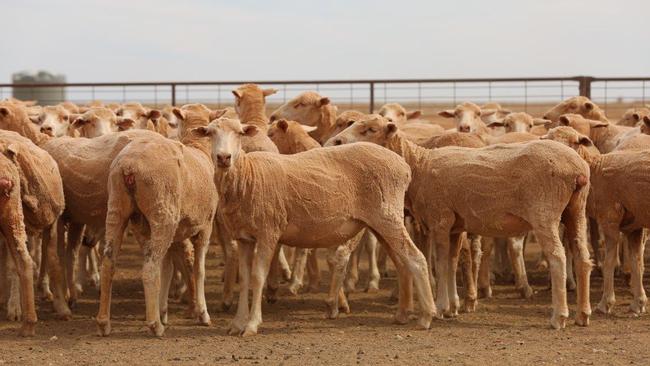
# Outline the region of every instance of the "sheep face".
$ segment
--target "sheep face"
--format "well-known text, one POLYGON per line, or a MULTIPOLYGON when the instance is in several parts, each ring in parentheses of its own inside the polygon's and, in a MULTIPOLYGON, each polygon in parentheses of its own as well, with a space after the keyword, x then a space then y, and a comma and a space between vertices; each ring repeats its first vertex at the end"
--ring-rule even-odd
POLYGON ((650 109, 646 108, 634 108, 626 111, 619 121, 617 123, 618 125, 629 126, 637 126, 646 116, 650 115, 650 109))
POLYGON ((256 126, 252 125, 242 125, 239 120, 227 118, 220 118, 211 122, 208 126, 195 128, 191 130, 201 136, 210 137, 212 146, 211 152, 213 163, 220 169, 228 169, 235 164, 241 153, 241 138, 244 136, 254 136, 258 131, 256 126))
POLYGON ((378 114, 374 114, 369 116, 365 119, 354 123, 343 131, 329 140, 324 146, 333 146, 365 141, 366 142, 371 142, 385 147, 389 140, 397 131, 397 125, 389 121, 384 117, 378 114))
POLYGON ((599 119, 604 116, 600 108, 593 103, 590 99, 582 96, 570 98, 560 103, 546 112, 543 117, 545 119, 556 121, 564 114, 579 114, 590 119, 599 119))
POLYGON ((270 122, 282 119, 298 121, 302 124, 310 126, 316 126, 321 119, 321 108, 329 104, 330 103, 330 99, 312 91, 304 92, 285 103, 272 113, 270 117, 270 122))
POLYGON ((390 103, 381 107, 378 114, 386 118, 389 122, 400 123, 404 123, 408 121, 406 120, 419 118, 421 115, 421 111, 417 110, 407 112, 405 108, 399 104, 395 103, 390 103))
POLYGON ((265 98, 276 93, 278 91, 272 88, 266 89, 261 89, 258 85, 252 84, 245 84, 234 90, 232 92, 235 98, 235 109, 238 115, 241 116, 246 112, 241 110, 243 105, 255 108, 265 105, 265 98))
POLYGON ((346 111, 342 113, 337 117, 336 122, 335 129, 330 136, 335 136, 356 122, 366 119, 369 115, 356 111, 350 110, 352 111, 346 111))
POLYGON ((459 132, 463 132, 474 133, 478 132, 481 126, 484 126, 483 122, 481 118, 497 112, 495 109, 487 110, 483 110, 475 104, 470 102, 466 102, 457 106, 452 110, 447 110, 441 111, 437 114, 446 118, 454 118, 456 122, 456 127, 459 132))
POLYGON ((71 125, 78 133, 80 137, 93 138, 105 135, 114 131, 130 129, 133 125, 134 121, 121 118, 118 125, 117 118, 113 112, 105 108, 92 108, 74 120, 71 125))
POLYGON ((502 120, 493 122, 488 124, 488 127, 503 127, 506 133, 517 132, 529 132, 534 125, 533 117, 523 111, 518 113, 511 113, 505 116, 502 120))
POLYGON ((123 105, 115 112, 118 117, 121 117, 132 120, 135 122, 134 128, 147 129, 155 131, 155 126, 158 120, 162 116, 161 112, 155 109, 146 109, 139 103, 127 103, 123 105))
MULTIPOLYGON (((70 124, 71 116, 69 112, 62 107, 56 107, 48 106, 43 108, 41 113, 37 117, 32 119, 32 121, 40 126, 40 131, 43 133, 53 137, 58 137, 67 135, 70 124)), ((76 118, 73 114, 72 119, 76 118)))
POLYGON ((590 139, 586 136, 580 133, 574 129, 570 127, 566 126, 561 126, 550 129, 546 135, 539 137, 542 139, 552 140, 563 144, 577 150, 579 146, 591 146, 593 145, 590 139))

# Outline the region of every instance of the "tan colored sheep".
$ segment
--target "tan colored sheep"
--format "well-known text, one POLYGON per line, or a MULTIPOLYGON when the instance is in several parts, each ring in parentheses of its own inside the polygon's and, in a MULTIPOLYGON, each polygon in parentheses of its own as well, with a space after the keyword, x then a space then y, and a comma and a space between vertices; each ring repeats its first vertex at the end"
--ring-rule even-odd
POLYGON ((595 218, 605 234, 606 252, 603 268, 603 296, 597 308, 601 312, 609 314, 615 304, 614 283, 614 272, 618 250, 619 232, 623 232, 627 238, 631 263, 632 276, 630 284, 634 299, 630 305, 630 310, 636 314, 644 313, 647 299, 642 283, 644 268, 643 256, 645 239, 643 233, 644 229, 650 228, 650 216, 648 212, 650 201, 645 193, 650 189, 648 178, 650 174, 650 152, 646 149, 636 149, 613 152, 601 155, 588 137, 569 127, 552 128, 544 138, 560 142, 576 150, 581 157, 588 163, 591 169, 591 186, 587 204, 587 215, 595 218))
POLYGON ((142 106, 142 104, 135 102, 122 104, 120 107, 115 113, 118 117, 122 117, 124 119, 128 119, 134 122, 133 128, 144 129, 157 132, 163 136, 168 137, 170 128, 167 119, 163 117, 161 112, 159 110, 146 108, 142 106))
POLYGON ((558 121, 561 115, 568 114, 578 114, 589 120, 594 120, 604 122, 609 122, 604 112, 601 108, 594 103, 589 98, 582 96, 575 96, 567 99, 548 110, 544 115, 543 118, 554 122, 558 121))
POLYGON ((428 328, 435 311, 428 281, 425 259, 409 238, 403 223, 404 194, 410 179, 409 167, 394 153, 370 144, 313 150, 293 155, 283 155, 263 153, 244 153, 241 149, 240 136, 257 134, 256 126, 240 124, 238 120, 220 119, 197 131, 211 137, 213 159, 216 165, 215 182, 222 200, 220 204, 227 227, 239 242, 240 290, 238 310, 230 329, 230 334, 254 335, 262 321, 261 308, 262 288, 278 243, 282 242, 292 246, 308 248, 330 247, 351 239, 365 227, 371 228, 383 244, 397 267, 400 279, 400 300, 396 321, 406 322, 411 294, 407 284, 413 276, 420 302, 420 326, 428 328), (250 310, 248 304, 248 292, 251 275, 253 295, 250 310))
MULTIPOLYGON (((190 105, 173 111, 182 122, 180 133, 181 143, 161 137, 135 140, 123 148, 112 162, 108 179, 108 209, 106 219, 106 246, 102 264, 100 308, 97 317, 98 332, 104 336, 110 334, 110 302, 112 278, 126 228, 129 224, 142 247, 144 258, 142 273, 145 295, 147 324, 154 335, 163 336, 164 327, 161 321, 161 309, 165 319, 167 298, 161 299, 161 265, 171 243, 191 239, 195 253, 194 274, 196 281, 196 316, 201 324, 210 325, 204 294, 205 270, 205 259, 217 204, 217 190, 211 189, 214 172, 207 139, 193 134, 190 130, 206 125, 209 121, 211 111, 202 105, 190 105)), ((168 287, 171 276, 163 286, 168 287)))
POLYGON ((417 111, 407 112, 404 107, 396 103, 390 103, 381 107, 378 114, 384 116, 390 121, 398 125, 405 137, 417 144, 421 145, 432 137, 442 133, 446 130, 439 125, 414 120, 421 116, 421 112, 417 111))
POLYGON ((396 126, 377 114, 368 119, 356 123, 329 141, 328 144, 343 144, 367 140, 383 146, 403 156, 413 171, 413 179, 407 193, 407 205, 414 218, 428 230, 427 236, 437 248, 437 305, 440 312, 453 313, 458 300, 456 292, 455 269, 459 248, 458 234, 463 231, 494 237, 514 237, 533 230, 551 264, 551 273, 553 285, 553 313, 551 324, 555 329, 564 327, 568 312, 566 296, 566 277, 565 256, 558 230, 560 222, 565 223, 574 257, 578 283, 578 310, 575 323, 587 326, 591 312, 589 301, 589 275, 591 268, 586 242, 586 218, 584 213, 589 185, 589 167, 573 150, 554 142, 540 141, 523 144, 502 144, 480 149, 472 149, 451 147, 430 150, 417 146, 405 139, 396 126), (468 180, 474 183, 470 186, 456 183, 468 180))
POLYGON ((618 125, 625 126, 634 127, 638 125, 643 119, 645 117, 650 115, 650 108, 631 108, 625 111, 625 112, 616 124, 618 125))
POLYGON ((582 134, 588 136, 601 153, 607 153, 613 151, 623 138, 625 139, 640 133, 638 128, 623 126, 612 124, 606 121, 587 119, 581 115, 577 114, 563 114, 558 119, 559 125, 571 127, 582 134))
POLYGON ((79 116, 69 112, 65 107, 56 105, 58 106, 44 106, 40 114, 32 118, 32 121, 40 126, 40 131, 50 136, 56 137, 67 136, 71 136, 70 123, 72 121, 79 116))
POLYGON ((336 128, 337 107, 331 104, 330 99, 312 91, 308 91, 302 93, 285 103, 273 112, 270 117, 271 122, 281 119, 293 120, 307 126, 313 126, 317 128, 310 132, 310 136, 322 144, 331 136, 336 128))
POLYGON ((11 146, 0 154, 0 230, 14 261, 19 278, 20 286, 20 297, 22 308, 22 316, 23 324, 20 331, 21 336, 34 336, 37 319, 35 308, 33 282, 33 263, 26 245, 27 237, 25 229, 21 195, 21 178, 17 167, 5 154, 13 155, 11 146))
MULTIPOLYGON (((135 126, 135 121, 131 119, 120 117, 118 118, 112 110, 102 107, 94 107, 89 109, 72 121, 70 127, 76 131, 80 137, 90 138, 94 138, 108 134, 113 132, 129 130, 135 126)), ((72 136, 69 132, 68 136, 72 136)))

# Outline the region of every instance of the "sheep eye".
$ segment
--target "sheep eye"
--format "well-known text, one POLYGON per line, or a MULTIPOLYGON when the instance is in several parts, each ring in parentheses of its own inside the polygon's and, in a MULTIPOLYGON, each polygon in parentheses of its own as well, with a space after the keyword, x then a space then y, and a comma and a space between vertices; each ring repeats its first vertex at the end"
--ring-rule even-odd
POLYGON ((298 103, 293 107, 296 108, 302 107, 302 103, 298 103))
POLYGON ((369 128, 369 132, 374 133, 378 132, 377 131, 377 129, 373 128, 369 128))

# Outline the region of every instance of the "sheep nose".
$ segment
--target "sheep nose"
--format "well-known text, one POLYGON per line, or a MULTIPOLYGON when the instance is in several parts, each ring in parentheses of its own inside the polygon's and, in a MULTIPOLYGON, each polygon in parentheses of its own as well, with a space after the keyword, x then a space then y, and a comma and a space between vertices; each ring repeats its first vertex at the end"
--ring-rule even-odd
POLYGON ((463 125, 459 126, 459 132, 470 132, 470 126, 466 125, 463 125))
POLYGON ((217 155, 218 165, 223 167, 227 167, 230 166, 231 162, 231 154, 227 153, 229 154, 219 154, 217 155))
POLYGON ((2 193, 6 196, 9 196, 10 193, 12 188, 13 188, 13 183, 12 181, 5 178, 0 178, 0 193, 2 193))
POLYGON ((46 126, 42 126, 40 130, 42 131, 40 132, 47 134, 51 134, 52 132, 52 127, 46 126))
POLYGON ((338 138, 334 141, 334 145, 342 145, 342 140, 339 138, 338 138))

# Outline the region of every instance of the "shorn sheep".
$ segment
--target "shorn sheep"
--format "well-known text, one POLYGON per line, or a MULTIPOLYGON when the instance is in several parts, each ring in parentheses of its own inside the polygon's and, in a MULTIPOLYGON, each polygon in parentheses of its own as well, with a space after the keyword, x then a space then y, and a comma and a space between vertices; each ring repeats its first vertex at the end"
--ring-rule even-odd
POLYGON ((251 125, 241 125, 238 120, 221 119, 195 131, 211 138, 212 144, 212 157, 216 167, 215 178, 225 225, 239 243, 240 291, 237 313, 230 327, 229 334, 255 335, 262 320, 261 306, 262 290, 278 242, 305 248, 323 248, 342 243, 354 237, 365 227, 370 228, 384 245, 397 268, 400 280, 400 300, 395 320, 401 323, 408 322, 408 312, 412 307, 409 283, 413 278, 420 303, 419 326, 428 328, 435 313, 427 272, 426 261, 409 237, 403 222, 404 195, 410 180, 410 170, 403 160, 394 153, 371 144, 359 144, 355 146, 317 149, 294 155, 281 155, 259 152, 245 154, 241 148, 242 136, 254 136, 258 129, 251 125), (250 309, 248 294, 249 286, 253 294, 250 309))
POLYGON ((576 324, 587 326, 591 312, 589 301, 589 277, 591 266, 586 240, 586 224, 585 209, 589 187, 589 167, 572 149, 550 141, 541 141, 524 144, 506 144, 477 149, 451 147, 429 150, 415 145, 402 136, 397 126, 377 114, 363 121, 357 122, 330 140, 328 144, 337 145, 365 141, 376 143, 403 156, 413 171, 413 177, 406 196, 408 208, 415 218, 426 231, 428 238, 436 248, 437 296, 436 300, 439 312, 452 315, 458 306, 455 276, 459 247, 458 234, 464 231, 486 236, 505 237, 519 236, 531 230, 535 233, 550 262, 553 293, 553 313, 550 323, 554 329, 563 328, 569 314, 566 295, 566 259, 559 233, 559 222, 565 223, 571 249, 574 254, 578 285, 576 324), (468 179, 474 181, 471 186, 457 183, 468 179))

